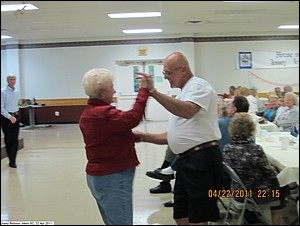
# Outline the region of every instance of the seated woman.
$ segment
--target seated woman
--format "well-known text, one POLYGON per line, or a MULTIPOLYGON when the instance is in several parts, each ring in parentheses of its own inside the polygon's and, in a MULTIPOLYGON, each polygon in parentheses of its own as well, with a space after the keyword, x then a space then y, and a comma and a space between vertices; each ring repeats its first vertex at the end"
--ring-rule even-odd
POLYGON ((278 97, 277 95, 271 95, 268 97, 269 103, 268 107, 261 112, 258 112, 257 115, 260 116, 261 116, 267 121, 273 122, 276 116, 277 112, 279 106, 278 97))
POLYGON ((280 129, 280 131, 289 132, 295 131, 293 130, 299 131, 299 112, 298 99, 296 95, 292 92, 287 92, 289 93, 286 93, 284 98, 286 107, 278 116, 274 122, 280 129))
POLYGON ((269 97, 273 95, 276 95, 274 91, 270 91, 270 93, 269 91, 267 95, 268 97, 268 103, 266 103, 263 109, 264 110, 265 110, 270 106, 269 97))
MULTIPOLYGON (((257 192, 260 189, 271 189, 278 192, 282 198, 280 206, 271 207, 272 223, 277 225, 281 224, 281 209, 284 205, 285 196, 280 188, 278 179, 277 179, 275 170, 273 169, 264 152, 262 147, 259 145, 252 142, 251 137, 255 132, 256 126, 251 116, 247 113, 236 113, 233 117, 229 125, 229 132, 232 138, 232 142, 224 146, 223 153, 223 161, 229 165, 237 174, 243 182, 248 191, 252 191, 254 200, 259 204, 272 201, 275 199, 261 198, 258 197, 257 192)), ((241 189, 238 184, 232 181, 231 186, 232 190, 239 190, 241 189)))
POLYGON ((277 112, 274 120, 273 123, 277 122, 279 117, 281 114, 283 112, 288 108, 285 103, 284 99, 284 95, 281 95, 279 98, 279 109, 278 107, 277 112))

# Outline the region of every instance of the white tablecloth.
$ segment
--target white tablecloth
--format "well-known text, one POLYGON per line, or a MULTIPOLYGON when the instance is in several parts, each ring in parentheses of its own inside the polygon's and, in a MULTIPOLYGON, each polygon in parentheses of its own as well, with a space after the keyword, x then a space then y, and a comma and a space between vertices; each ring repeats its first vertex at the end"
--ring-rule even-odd
POLYGON ((253 114, 250 114, 252 117, 257 126, 257 130, 259 131, 260 130, 267 130, 269 132, 278 132, 279 130, 279 128, 274 123, 267 121, 266 120, 264 124, 259 124, 259 121, 261 117, 256 115, 256 114, 251 113, 253 114))
POLYGON ((279 131, 279 128, 273 123, 268 121, 267 120, 265 124, 258 124, 260 130, 267 130, 269 132, 275 132, 279 131))
POLYGON ((288 148, 284 150, 281 146, 281 141, 280 143, 279 137, 287 133, 275 132, 268 132, 266 138, 262 139, 259 137, 256 138, 256 143, 262 146, 270 162, 280 170, 278 177, 281 186, 283 186, 295 182, 299 185, 299 138, 298 140, 292 136, 290 136, 290 143, 288 148))

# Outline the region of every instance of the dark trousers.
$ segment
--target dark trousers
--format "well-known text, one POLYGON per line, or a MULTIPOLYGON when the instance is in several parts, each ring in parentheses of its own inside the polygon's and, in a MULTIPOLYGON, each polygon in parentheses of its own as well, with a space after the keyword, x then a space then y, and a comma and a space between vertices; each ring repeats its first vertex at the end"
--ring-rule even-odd
POLYGON ((7 153, 9 160, 9 164, 13 165, 16 164, 16 159, 18 148, 18 140, 20 125, 19 121, 18 116, 14 116, 18 119, 17 120, 13 125, 10 120, 1 115, 1 125, 4 135, 4 140, 6 147, 7 153))

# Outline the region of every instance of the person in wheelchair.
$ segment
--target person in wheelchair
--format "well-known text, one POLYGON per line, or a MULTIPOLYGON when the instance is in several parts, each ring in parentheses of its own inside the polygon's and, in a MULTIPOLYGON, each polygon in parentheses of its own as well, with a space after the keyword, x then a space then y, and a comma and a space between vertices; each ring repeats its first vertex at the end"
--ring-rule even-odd
MULTIPOLYGON (((261 146, 254 143, 251 139, 256 130, 256 126, 251 116, 247 113, 236 113, 229 125, 229 130, 232 140, 229 144, 225 145, 222 154, 224 163, 228 164, 236 173, 244 184, 247 190, 246 195, 253 198, 257 204, 262 204, 278 200, 280 200, 280 205, 271 207, 272 224, 281 225, 281 210, 285 205, 285 188, 280 187, 275 171, 268 160, 261 146)), ((231 187, 231 191, 237 191, 242 189, 239 184, 232 180, 231 187)), ((238 196, 234 198, 238 200, 238 196)))

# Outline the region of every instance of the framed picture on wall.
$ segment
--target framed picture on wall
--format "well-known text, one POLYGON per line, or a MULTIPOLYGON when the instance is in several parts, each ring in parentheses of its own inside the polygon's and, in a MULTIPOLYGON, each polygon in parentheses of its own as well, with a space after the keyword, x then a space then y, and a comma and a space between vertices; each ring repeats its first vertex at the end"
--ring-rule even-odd
POLYGON ((252 67, 252 53, 250 52, 239 52, 239 69, 251 69, 252 67))

